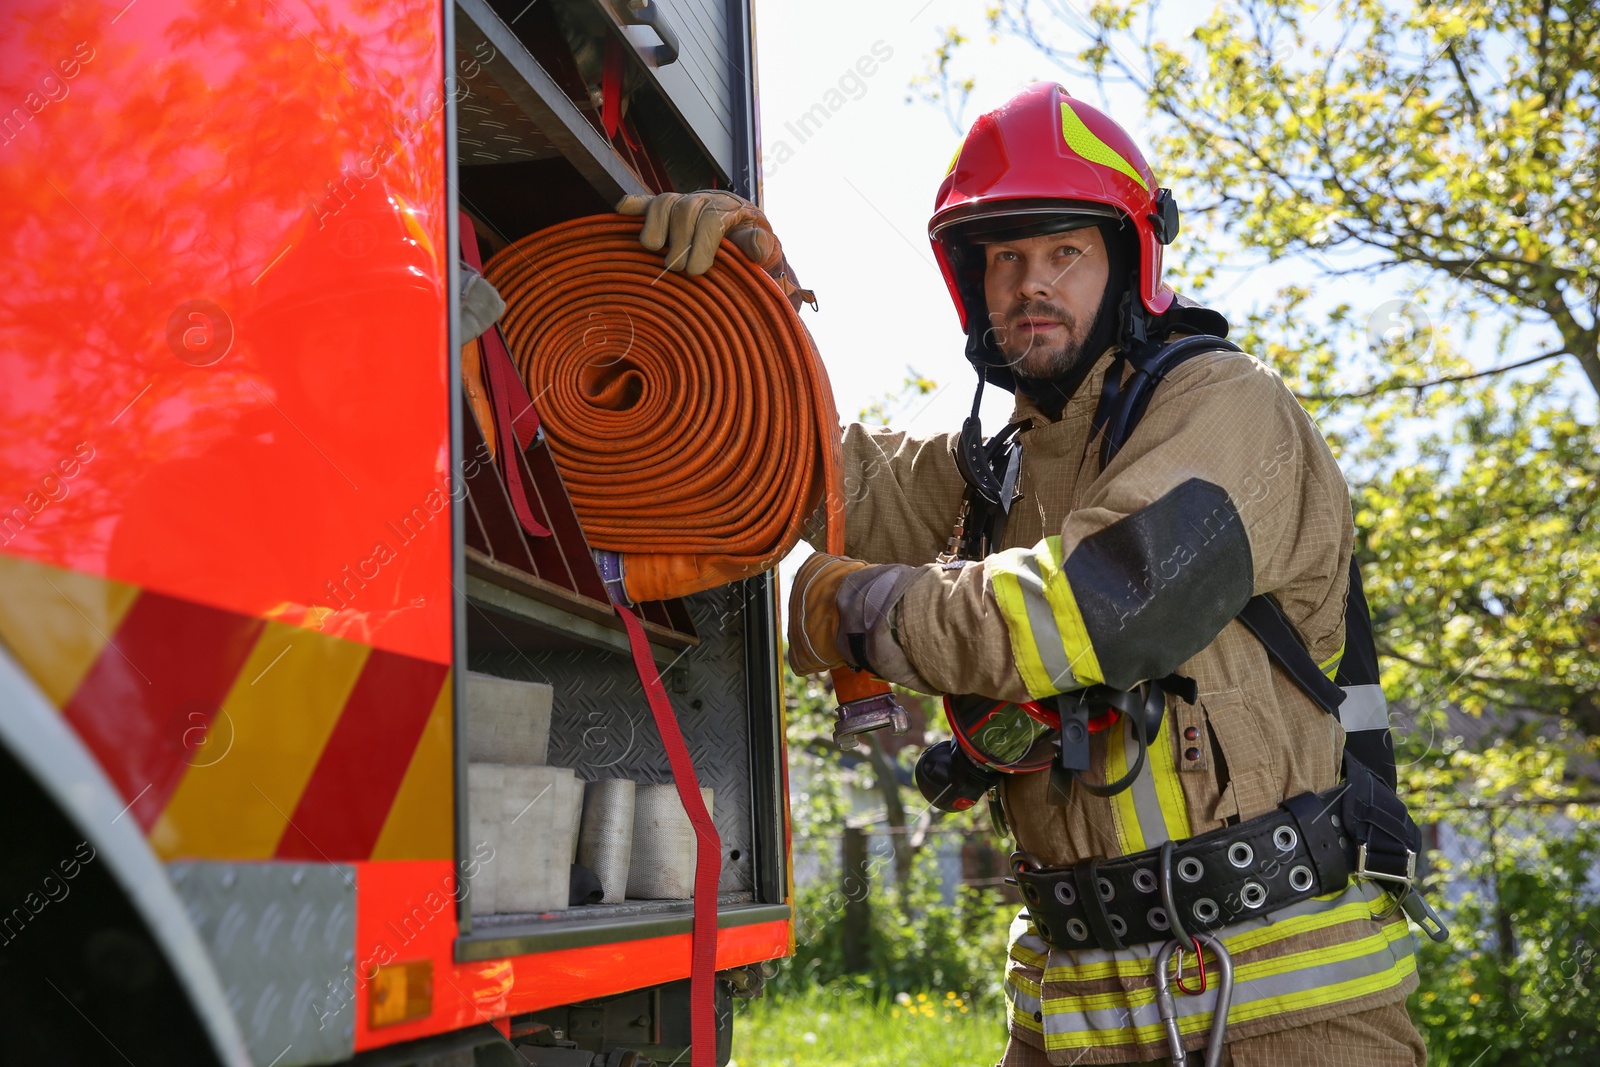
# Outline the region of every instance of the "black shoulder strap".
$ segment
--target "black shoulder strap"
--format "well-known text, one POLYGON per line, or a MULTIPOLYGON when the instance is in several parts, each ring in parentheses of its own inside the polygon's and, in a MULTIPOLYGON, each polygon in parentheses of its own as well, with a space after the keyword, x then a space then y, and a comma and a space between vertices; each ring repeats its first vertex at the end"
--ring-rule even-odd
POLYGON ((1323 673, 1278 605, 1268 594, 1253 596, 1238 615, 1239 620, 1261 641, 1269 656, 1324 711, 1338 718, 1340 706, 1345 699, 1345 692, 1336 682, 1323 673))
POLYGON ((1191 357, 1218 350, 1243 351, 1231 341, 1211 335, 1195 335, 1162 344, 1150 342, 1118 355, 1107 372, 1092 426, 1092 433, 1100 435, 1101 445, 1100 457, 1102 470, 1124 445, 1147 409, 1155 389, 1174 368, 1191 357), (1123 381, 1123 370, 1125 362, 1133 370, 1123 381))
MULTIPOLYGON (((1252 597, 1237 617, 1262 643, 1270 658, 1324 711, 1339 718, 1346 731, 1346 751, 1392 789, 1397 785, 1397 770, 1385 699, 1381 687, 1371 621, 1358 567, 1352 559, 1346 610, 1346 642, 1335 679, 1328 679, 1276 602, 1266 595, 1252 597)), ((1101 469, 1122 449, 1147 409, 1155 389, 1175 367, 1195 355, 1218 350, 1241 351, 1236 344, 1215 336, 1197 335, 1162 344, 1148 343, 1120 356, 1108 371, 1092 427, 1101 437, 1101 469), (1133 370, 1123 381, 1123 359, 1133 370)))
POLYGON ((1358 564, 1352 558, 1349 591, 1346 604, 1346 636, 1344 650, 1335 679, 1346 695, 1339 714, 1346 731, 1346 751, 1371 770, 1392 789, 1397 788, 1397 766, 1385 695, 1382 689, 1371 618, 1358 564))

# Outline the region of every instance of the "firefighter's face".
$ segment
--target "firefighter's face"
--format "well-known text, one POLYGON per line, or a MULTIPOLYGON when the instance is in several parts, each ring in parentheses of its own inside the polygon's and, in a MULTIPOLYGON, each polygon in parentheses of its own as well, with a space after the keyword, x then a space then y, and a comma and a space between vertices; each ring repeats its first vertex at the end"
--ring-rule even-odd
POLYGON ((1084 354, 1082 349, 1099 308, 1110 273, 1104 241, 1098 227, 1091 226, 1063 233, 995 242, 985 245, 985 296, 995 343, 1017 375, 1029 378, 1051 378, 1071 368, 1084 354))

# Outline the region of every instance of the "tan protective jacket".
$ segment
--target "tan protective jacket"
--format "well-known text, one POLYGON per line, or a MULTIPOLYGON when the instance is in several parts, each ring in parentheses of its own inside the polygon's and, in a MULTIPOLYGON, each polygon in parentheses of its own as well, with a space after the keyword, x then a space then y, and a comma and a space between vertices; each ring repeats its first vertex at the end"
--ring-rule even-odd
MULTIPOLYGON (((1017 845, 1048 867, 1136 852, 1273 810, 1283 799, 1336 784, 1343 740, 1341 727, 1271 665, 1262 646, 1239 622, 1218 622, 1214 594, 1273 593, 1317 660, 1331 668, 1340 654, 1353 528, 1346 484, 1321 434, 1275 372, 1246 354, 1218 351, 1183 362, 1159 388, 1127 445, 1102 472, 1091 422, 1110 355, 1101 360, 1056 422, 1019 396, 1014 418, 1034 420, 1022 438, 1021 497, 1013 507, 1002 552, 955 569, 931 563, 946 547, 965 487, 952 457, 953 434, 916 439, 895 431, 853 425, 844 432, 848 555, 871 562, 927 565, 898 605, 894 634, 915 671, 938 691, 1019 698, 1065 691, 1103 680, 1120 686, 1173 670, 1198 682, 1199 701, 1191 707, 1173 697, 1144 771, 1131 788, 1109 799, 1076 789, 1065 808, 1046 803, 1046 773, 1007 777, 1000 793, 1017 845), (1195 648, 1178 663, 1171 648, 1195 648)), ((1393 1003, 1416 987, 1414 947, 1403 918, 1374 921, 1378 891, 1354 883, 1345 891, 1230 927, 1225 938, 1238 968, 1229 1035, 1247 1037, 1393 1003)), ((1156 943, 1113 952, 1051 950, 1022 914, 1013 926, 1006 981, 1012 1038, 1045 1049, 1052 1063, 1111 1063, 1167 1054, 1150 978, 1156 943)), ((1095 736, 1090 781, 1121 778, 1136 751, 1130 731, 1115 728, 1095 736)), ((1211 1021, 1213 994, 1177 998, 1188 1047, 1200 1047, 1211 1021)))

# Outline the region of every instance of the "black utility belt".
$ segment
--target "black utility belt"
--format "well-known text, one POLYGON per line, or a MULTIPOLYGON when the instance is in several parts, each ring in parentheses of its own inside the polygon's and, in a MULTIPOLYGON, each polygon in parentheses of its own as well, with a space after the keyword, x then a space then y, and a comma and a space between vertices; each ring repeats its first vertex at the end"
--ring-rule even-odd
POLYGON ((1400 897, 1421 898, 1411 888, 1416 852, 1403 847, 1369 855, 1367 841, 1379 848, 1390 843, 1381 828, 1370 824, 1368 805, 1352 804, 1347 782, 1325 792, 1294 797, 1270 813, 1159 848, 1112 859, 1093 859, 1065 868, 1041 869, 1025 852, 1013 855, 1014 874, 1039 935, 1054 948, 1111 950, 1223 928, 1347 886, 1352 874, 1394 883, 1400 897), (1169 906, 1179 914, 1175 924, 1169 906))

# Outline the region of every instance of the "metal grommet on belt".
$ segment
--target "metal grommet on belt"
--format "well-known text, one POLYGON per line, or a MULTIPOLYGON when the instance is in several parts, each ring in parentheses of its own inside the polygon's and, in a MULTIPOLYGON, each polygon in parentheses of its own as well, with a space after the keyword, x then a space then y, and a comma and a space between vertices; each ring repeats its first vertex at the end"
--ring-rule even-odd
POLYGON ((1076 903, 1077 893, 1075 885, 1068 880, 1057 881, 1054 887, 1054 894, 1059 903, 1069 907, 1076 903))
POLYGON ((1157 892, 1157 881, 1154 873, 1146 868, 1137 868, 1132 877, 1133 886, 1140 892, 1148 894, 1157 892))
POLYGON ((1176 866, 1176 871, 1180 879, 1189 883, 1198 882, 1204 873, 1204 866, 1196 857, 1188 856, 1179 860, 1176 866))
POLYGON ((1068 935, 1077 941, 1083 941, 1088 939, 1088 931, 1086 925, 1079 919, 1073 918, 1068 920, 1066 927, 1068 935))
POLYGON ((1146 916, 1147 923, 1152 929, 1164 931, 1170 928, 1170 922, 1164 908, 1159 906, 1150 908, 1146 916))
POLYGON ((1267 898, 1267 889, 1258 881, 1248 881, 1240 888, 1240 898, 1247 908, 1254 910, 1260 908, 1265 902, 1267 898))
POLYGON ((1314 879, 1312 871, 1304 864, 1296 866, 1290 870, 1288 877, 1289 885, 1297 892, 1303 892, 1308 890, 1312 887, 1314 879))
POLYGON ((1109 902, 1113 900, 1115 895, 1115 889, 1111 882, 1106 877, 1098 877, 1096 881, 1097 890, 1101 900, 1105 902, 1109 902))
POLYGON ((1253 848, 1247 843, 1241 841, 1233 843, 1229 848, 1227 854, 1230 864, 1241 869, 1249 867, 1254 858, 1253 848))
POLYGON ((1208 897, 1202 897, 1195 902, 1192 909, 1195 918, 1203 924, 1208 924, 1216 919, 1221 912, 1215 901, 1208 897))
POLYGON ((1296 830, 1286 824, 1276 827, 1273 833, 1274 844, 1280 851, 1289 852, 1295 848, 1299 839, 1296 830))
POLYGON ((1126 936, 1127 932, 1127 927, 1126 922, 1118 915, 1112 913, 1109 917, 1109 922, 1112 929, 1119 938, 1126 936))

